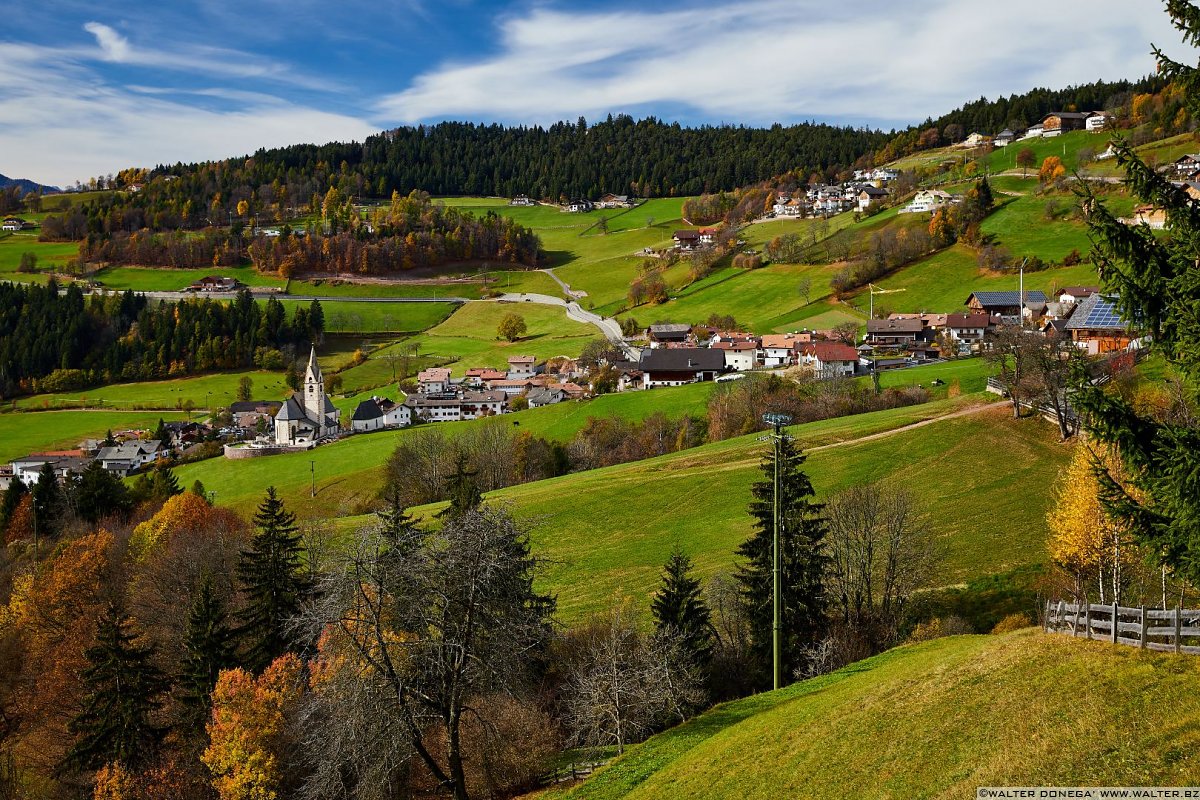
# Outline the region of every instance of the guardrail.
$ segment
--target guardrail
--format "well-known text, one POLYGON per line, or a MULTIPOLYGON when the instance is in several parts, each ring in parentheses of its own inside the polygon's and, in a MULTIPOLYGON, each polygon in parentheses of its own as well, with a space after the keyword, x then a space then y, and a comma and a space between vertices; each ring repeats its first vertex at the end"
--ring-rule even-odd
POLYGON ((1200 655, 1200 609, 1160 609, 1141 607, 1123 607, 1116 604, 1082 604, 1048 601, 1045 612, 1045 631, 1122 644, 1153 651, 1200 655))

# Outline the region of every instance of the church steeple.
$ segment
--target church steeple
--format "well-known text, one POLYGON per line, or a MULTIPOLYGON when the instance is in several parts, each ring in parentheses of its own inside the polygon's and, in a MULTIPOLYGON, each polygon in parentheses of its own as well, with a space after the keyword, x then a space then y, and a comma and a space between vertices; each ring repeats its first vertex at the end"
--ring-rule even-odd
POLYGON ((314 345, 310 353, 310 357, 305 374, 304 391, 304 407, 310 420, 318 421, 323 419, 325 400, 325 394, 323 377, 318 364, 314 345))

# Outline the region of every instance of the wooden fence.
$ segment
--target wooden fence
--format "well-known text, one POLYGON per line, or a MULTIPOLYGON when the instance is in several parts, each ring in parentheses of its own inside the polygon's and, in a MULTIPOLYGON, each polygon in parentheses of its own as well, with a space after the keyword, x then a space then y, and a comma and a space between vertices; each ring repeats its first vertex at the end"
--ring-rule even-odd
POLYGON ((1159 609, 1122 607, 1116 604, 1082 604, 1048 601, 1045 612, 1045 631, 1052 633, 1062 633, 1078 637, 1124 644, 1149 650, 1200 655, 1200 609, 1159 609))

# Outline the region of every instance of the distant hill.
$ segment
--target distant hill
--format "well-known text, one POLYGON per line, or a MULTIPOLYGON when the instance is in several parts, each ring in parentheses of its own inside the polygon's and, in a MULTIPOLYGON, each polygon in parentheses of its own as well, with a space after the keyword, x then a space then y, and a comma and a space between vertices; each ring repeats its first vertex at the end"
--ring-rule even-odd
POLYGON ((43 194, 62 191, 59 187, 39 184, 31 180, 20 178, 10 178, 0 174, 0 189, 4 189, 13 186, 19 186, 23 194, 27 194, 33 192, 40 192, 43 194))
POLYGON ((689 722, 638 745, 573 790, 545 796, 595 800, 674 797, 705 798, 853 797, 952 798, 975 796, 978 786, 1193 785, 1200 774, 1200 706, 1193 688, 1200 662, 1195 657, 1142 653, 1132 648, 1025 629, 1008 635, 952 637, 900 648, 825 676, 716 707, 689 722))

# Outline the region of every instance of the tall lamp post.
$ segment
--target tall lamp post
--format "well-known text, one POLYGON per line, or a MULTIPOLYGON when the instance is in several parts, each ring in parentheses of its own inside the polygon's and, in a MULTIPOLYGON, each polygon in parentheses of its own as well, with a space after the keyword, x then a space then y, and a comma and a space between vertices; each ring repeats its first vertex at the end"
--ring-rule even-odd
POLYGON ((767 413, 763 415, 763 421, 772 426, 774 432, 769 436, 773 443, 774 455, 772 571, 773 597, 772 647, 773 655, 773 689, 779 689, 782 685, 782 592, 781 569, 781 536, 782 518, 780 505, 782 445, 786 435, 782 429, 792 421, 792 416, 781 413, 767 413))

